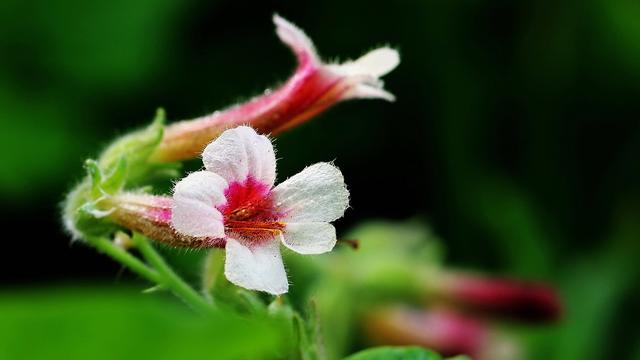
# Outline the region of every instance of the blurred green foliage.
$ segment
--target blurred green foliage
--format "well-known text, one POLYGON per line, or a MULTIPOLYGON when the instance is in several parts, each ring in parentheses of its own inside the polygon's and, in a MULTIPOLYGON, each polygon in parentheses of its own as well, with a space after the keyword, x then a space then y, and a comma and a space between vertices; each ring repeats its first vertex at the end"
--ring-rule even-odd
MULTIPOLYGON (((287 263, 291 268, 292 283, 299 284, 293 294, 299 302, 312 298, 320 314, 322 328, 331 329, 325 336, 329 358, 336 358, 352 349, 353 345, 363 341, 358 334, 359 323, 369 311, 385 304, 405 303, 422 307, 433 273, 446 266, 442 258, 442 242, 418 219, 405 222, 380 221, 363 224, 346 234, 349 239, 359 239, 360 247, 356 251, 344 246, 323 257, 286 256, 287 263)), ((598 359, 607 358, 608 344, 617 344, 616 333, 607 330, 615 327, 614 318, 625 295, 625 291, 633 286, 637 271, 634 266, 638 256, 628 250, 640 236, 634 219, 629 218, 619 224, 614 236, 610 240, 611 248, 596 255, 568 261, 557 283, 564 301, 565 313, 559 325, 530 327, 496 322, 490 325, 517 337, 524 347, 527 359, 568 360, 598 359)))
MULTIPOLYGON (((270 15, 276 10, 308 31, 324 57, 355 57, 377 44, 388 43, 401 49, 402 65, 388 77, 387 88, 399 97, 395 104, 362 101, 343 105, 278 139, 281 179, 315 161, 337 159, 352 192, 352 207, 343 225, 351 225, 370 217, 400 219, 426 213, 453 264, 553 282, 566 298, 566 318, 560 328, 530 335, 536 359, 638 358, 639 350, 638 258, 640 253, 640 101, 640 5, 636 0, 492 1, 411 1, 372 3, 367 1, 279 2, 186 1, 156 0, 85 2, 66 0, 39 2, 4 0, 0 3, 0 188, 6 222, 30 230, 18 241, 8 241, 2 255, 2 280, 11 283, 49 279, 74 281, 82 276, 112 277, 114 270, 76 247, 70 249, 59 225, 57 204, 70 184, 81 177, 83 160, 98 153, 114 136, 146 124, 158 106, 165 106, 170 120, 199 116, 255 94, 286 77, 294 61, 271 32, 270 15), (14 266, 16 260, 30 266, 14 266)), ((34 301, 52 294, 4 295, 0 297, 3 330, 6 316, 15 312, 15 327, 26 318, 19 316, 48 306, 34 301)), ((96 304, 105 314, 125 307, 125 299, 96 304)), ((412 232, 412 224, 406 230, 378 231, 392 241, 396 233, 412 232)), ((59 295, 60 307, 79 295, 59 295)), ((186 263, 198 255, 180 253, 175 256, 186 263)), ((43 322, 42 339, 52 335, 43 322)), ((129 326, 114 320, 116 331, 129 326)), ((4 332, 0 346, 10 343, 4 332)), ((95 313, 87 318, 102 322, 95 313)), ((340 296, 338 288, 328 295, 340 296)))
POLYGON ((0 300, 0 359, 49 359, 53 360, 92 359, 187 359, 211 358, 220 359, 256 358, 275 353, 283 344, 282 331, 280 325, 264 318, 243 318, 228 312, 222 312, 203 318, 173 301, 154 295, 143 296, 137 291, 120 288, 116 289, 110 288, 54 288, 19 294, 4 294, 0 300))
POLYGON ((370 311, 383 304, 394 304, 401 302, 408 304, 422 304, 432 272, 440 267, 442 251, 440 241, 418 220, 398 223, 380 221, 363 224, 346 234, 347 238, 359 240, 359 247, 356 252, 348 246, 341 245, 328 255, 319 257, 301 257, 287 251, 286 262, 290 268, 291 283, 299 285, 291 293, 300 308, 308 307, 307 301, 312 298, 314 308, 317 308, 321 329, 332 329, 324 334, 326 352, 329 359, 338 359, 354 350, 354 344, 362 341, 359 331, 361 319, 370 311))

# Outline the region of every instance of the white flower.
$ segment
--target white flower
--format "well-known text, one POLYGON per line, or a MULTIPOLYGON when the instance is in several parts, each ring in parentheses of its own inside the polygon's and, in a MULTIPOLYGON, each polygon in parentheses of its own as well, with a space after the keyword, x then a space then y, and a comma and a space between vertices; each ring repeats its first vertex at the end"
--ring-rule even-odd
POLYGON ((328 163, 318 163, 308 167, 274 188, 276 173, 276 159, 272 144, 266 136, 259 135, 250 127, 242 126, 227 131, 207 146, 203 153, 203 160, 206 170, 192 173, 177 183, 173 194, 172 225, 177 232, 196 237, 222 238, 226 240, 225 274, 229 281, 244 288, 263 291, 273 294, 287 293, 288 282, 280 252, 280 243, 299 254, 320 254, 332 250, 336 242, 335 228, 329 223, 341 217, 348 206, 349 195, 340 170, 328 163))

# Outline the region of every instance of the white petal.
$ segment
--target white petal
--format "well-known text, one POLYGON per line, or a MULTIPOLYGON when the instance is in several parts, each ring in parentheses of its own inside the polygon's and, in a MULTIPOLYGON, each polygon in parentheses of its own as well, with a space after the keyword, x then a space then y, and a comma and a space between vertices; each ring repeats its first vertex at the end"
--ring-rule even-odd
POLYGON ((276 163, 274 150, 270 141, 266 136, 257 134, 251 127, 241 126, 223 132, 220 136, 206 147, 203 153, 203 161, 206 169, 221 176, 229 183, 238 182, 243 182, 250 176, 269 187, 273 185, 276 175, 276 163))
POLYGON ((389 73, 400 64, 400 56, 396 50, 385 47, 370 51, 354 61, 345 63, 339 66, 345 75, 353 76, 356 75, 367 75, 376 78, 378 78, 389 73))
POLYGON ((353 67, 353 72, 357 70, 359 74, 364 74, 376 77, 380 77, 390 72, 398 66, 400 59, 398 52, 396 50, 385 47, 382 47, 371 51, 354 61, 352 65, 353 67))
POLYGON ((270 241, 264 244, 250 248, 245 246, 235 239, 228 238, 226 246, 225 275, 230 282, 247 289, 262 291, 275 295, 286 293, 288 290, 288 282, 280 252, 278 241, 270 241))
POLYGON ((344 179, 339 169, 329 163, 318 163, 308 167, 274 188, 273 192, 278 210, 285 214, 283 218, 284 222, 329 222, 341 217, 348 206, 349 194, 344 183, 344 179))
POLYGON ((324 222, 315 222, 313 223, 288 223, 282 236, 281 240, 286 247, 300 254, 319 254, 331 251, 336 243, 336 233, 335 228, 331 224, 324 222))
POLYGON ((352 76, 365 75, 376 79, 390 72, 398 66, 400 61, 399 53, 394 49, 383 47, 371 51, 354 61, 348 61, 342 64, 329 66, 334 71, 345 76, 352 76))
POLYGON ((314 62, 319 62, 319 60, 313 43, 309 37, 299 28, 290 22, 276 14, 273 17, 273 21, 276 26, 276 32, 279 38, 292 49, 302 64, 306 60, 310 60, 314 62))
POLYGON ((172 211, 172 226, 179 232, 187 235, 199 237, 224 237, 224 227, 222 214, 215 207, 225 204, 226 200, 224 194, 227 184, 225 180, 219 176, 211 172, 205 171, 198 171, 190 174, 177 183, 174 189, 172 211))
POLYGON ((361 83, 354 86, 350 89, 343 95, 343 99, 361 98, 368 99, 375 99, 377 98, 386 100, 391 102, 395 101, 395 96, 389 92, 383 89, 381 84, 373 84, 361 83))
POLYGON ((384 90, 383 83, 379 78, 391 71, 399 64, 400 60, 398 52, 392 49, 384 47, 373 50, 354 61, 350 61, 340 64, 335 64, 327 65, 326 68, 334 73, 344 77, 344 81, 348 82, 349 86, 348 90, 342 95, 342 100, 357 98, 378 98, 393 102, 395 99, 394 95, 384 90))

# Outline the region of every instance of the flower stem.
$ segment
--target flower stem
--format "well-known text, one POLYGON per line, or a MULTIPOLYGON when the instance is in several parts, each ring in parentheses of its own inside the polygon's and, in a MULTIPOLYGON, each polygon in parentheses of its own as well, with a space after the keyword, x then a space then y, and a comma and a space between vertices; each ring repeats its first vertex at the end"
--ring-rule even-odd
POLYGON ((127 266, 130 270, 152 282, 157 283, 162 283, 162 276, 156 271, 150 268, 137 258, 122 248, 118 246, 108 239, 101 237, 93 237, 87 239, 89 243, 101 252, 109 256, 115 260, 127 266))
POLYGON ((212 301, 211 293, 216 284, 216 282, 220 274, 223 270, 224 258, 224 254, 220 251, 216 251, 216 249, 210 249, 205 259, 202 276, 202 287, 201 291, 203 295, 207 300, 212 301))
POLYGON ((191 307, 203 313, 211 313, 215 308, 213 304, 209 303, 181 278, 175 273, 153 246, 145 236, 134 233, 133 240, 139 250, 146 260, 160 273, 161 279, 159 283, 164 285, 191 307))

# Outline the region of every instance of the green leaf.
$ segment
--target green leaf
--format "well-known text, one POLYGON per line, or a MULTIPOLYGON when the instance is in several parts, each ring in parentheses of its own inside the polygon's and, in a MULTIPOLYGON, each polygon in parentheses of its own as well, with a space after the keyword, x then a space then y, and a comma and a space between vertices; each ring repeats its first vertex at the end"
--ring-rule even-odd
POLYGON ((0 358, 9 360, 28 359, 72 360, 79 359, 105 360, 118 359, 153 359, 157 360, 182 359, 251 359, 271 357, 283 343, 283 333, 278 323, 264 317, 242 317, 230 312, 217 312, 209 316, 199 316, 179 303, 160 296, 144 296, 135 291, 96 289, 59 289, 54 289, 10 294, 5 292, 0 300, 0 358))
POLYGON ((104 174, 104 178, 101 183, 101 189, 105 192, 109 194, 114 194, 121 190, 124 186, 126 182, 127 178, 127 174, 128 164, 126 156, 121 156, 115 164, 110 168, 105 170, 104 174))
POLYGON ((431 351, 417 347, 379 347, 365 350, 352 355, 343 360, 442 360, 442 357, 431 351))

